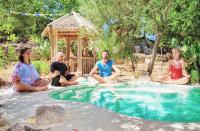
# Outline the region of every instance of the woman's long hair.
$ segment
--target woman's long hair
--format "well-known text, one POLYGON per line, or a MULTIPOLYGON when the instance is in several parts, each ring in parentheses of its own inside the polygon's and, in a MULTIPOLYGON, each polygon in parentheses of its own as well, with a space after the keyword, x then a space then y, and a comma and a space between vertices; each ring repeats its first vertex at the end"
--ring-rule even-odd
MULTIPOLYGON (((29 50, 31 49, 26 47, 24 48, 23 48, 20 50, 19 61, 23 63, 24 63, 24 59, 23 54, 28 50, 29 50)), ((31 63, 31 62, 29 58, 29 63, 31 63)))
MULTIPOLYGON (((179 59, 181 59, 181 51, 179 47, 174 47, 176 48, 171 49, 177 51, 179 54, 179 59)), ((173 60, 173 56, 172 54, 172 58, 173 60)))

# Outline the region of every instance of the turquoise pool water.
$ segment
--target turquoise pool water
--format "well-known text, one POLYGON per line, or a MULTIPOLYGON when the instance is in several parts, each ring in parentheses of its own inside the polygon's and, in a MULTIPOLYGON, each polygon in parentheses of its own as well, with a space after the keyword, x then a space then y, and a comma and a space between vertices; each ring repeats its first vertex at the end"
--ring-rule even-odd
POLYGON ((121 114, 136 117, 143 118, 149 120, 156 120, 168 122, 200 122, 200 88, 195 88, 188 86, 183 86, 165 85, 154 83, 146 82, 137 82, 139 83, 125 84, 121 84, 105 86, 89 85, 81 85, 63 89, 56 91, 51 92, 49 95, 51 97, 58 100, 69 100, 79 102, 87 102, 113 111, 121 114))

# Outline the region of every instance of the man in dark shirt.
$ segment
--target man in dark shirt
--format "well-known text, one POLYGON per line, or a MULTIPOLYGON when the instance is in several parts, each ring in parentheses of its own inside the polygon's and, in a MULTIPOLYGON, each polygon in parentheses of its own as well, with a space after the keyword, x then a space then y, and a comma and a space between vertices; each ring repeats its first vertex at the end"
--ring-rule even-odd
POLYGON ((64 62, 64 53, 60 52, 59 51, 56 57, 56 61, 51 64, 52 81, 51 85, 52 84, 54 86, 59 86, 74 85, 78 84, 78 82, 76 82, 76 80, 78 77, 74 74, 70 74, 68 71, 66 64, 64 62))

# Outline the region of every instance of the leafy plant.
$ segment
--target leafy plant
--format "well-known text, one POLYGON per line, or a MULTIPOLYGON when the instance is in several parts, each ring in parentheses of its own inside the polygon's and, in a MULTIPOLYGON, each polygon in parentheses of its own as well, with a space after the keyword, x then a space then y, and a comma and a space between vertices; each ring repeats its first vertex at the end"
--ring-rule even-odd
POLYGON ((6 1, 4 0, 0 0, 0 40, 5 41, 9 40, 13 41, 20 40, 29 40, 29 39, 33 33, 34 34, 40 35, 45 26, 53 20, 72 11, 78 11, 79 5, 79 4, 78 0, 38 0, 25 1, 15 0, 10 0, 6 1), (41 15, 41 14, 45 14, 46 15, 41 15))
POLYGON ((192 84, 199 83, 200 81, 200 73, 196 70, 191 70, 191 76, 190 80, 192 84))
POLYGON ((33 63, 36 69, 39 73, 40 74, 49 74, 50 70, 50 64, 44 61, 32 61, 32 65, 33 63))
POLYGON ((4 65, 4 67, 11 62, 17 61, 17 57, 18 58, 15 51, 15 47, 14 46, 10 46, 5 44, 5 45, 1 47, 0 45, 0 67, 3 67, 4 65))
POLYGON ((183 57, 186 61, 188 65, 187 64, 187 68, 190 72, 192 70, 196 70, 200 71, 200 44, 195 44, 191 45, 184 45, 182 48, 183 53, 182 51, 182 53, 183 57))
POLYGON ((58 51, 65 52, 66 50, 66 45, 64 40, 59 40, 58 43, 58 51))
POLYGON ((45 60, 49 60, 50 58, 50 45, 49 41, 46 40, 36 35, 33 35, 31 38, 33 42, 37 44, 38 45, 37 47, 33 49, 34 59, 45 60))
POLYGON ((189 46, 190 45, 184 45, 182 48, 183 54, 182 52, 183 57, 185 60, 187 64, 187 67, 186 68, 191 75, 191 82, 196 82, 195 78, 196 79, 199 79, 200 71, 200 43, 196 44, 193 44, 189 46), (196 72, 198 73, 195 73, 196 72))

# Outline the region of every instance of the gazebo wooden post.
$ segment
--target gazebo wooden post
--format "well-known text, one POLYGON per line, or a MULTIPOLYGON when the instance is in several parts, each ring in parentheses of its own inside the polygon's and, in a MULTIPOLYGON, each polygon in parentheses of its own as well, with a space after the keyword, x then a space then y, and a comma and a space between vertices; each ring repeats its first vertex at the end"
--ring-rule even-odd
POLYGON ((82 75, 82 41, 80 31, 78 34, 77 50, 77 64, 78 62, 77 72, 80 72, 82 75))
POLYGON ((54 59, 56 57, 58 50, 58 31, 56 30, 54 30, 54 59))
POLYGON ((74 64, 72 62, 74 61, 70 60, 70 56, 71 44, 70 37, 68 36, 66 37, 65 38, 65 43, 66 47, 67 51, 66 49, 66 54, 65 54, 67 59, 66 60, 67 66, 69 66, 69 71, 74 71, 74 64))
POLYGON ((58 38, 58 31, 54 29, 51 27, 49 28, 51 29, 49 33, 50 33, 50 37, 51 49, 51 61, 54 61, 55 59, 55 57, 57 53, 58 48, 57 44, 58 38))
POLYGON ((66 39, 66 45, 67 49, 66 53, 67 51, 66 57, 67 55, 67 61, 69 61, 70 57, 70 49, 71 51, 70 47, 71 45, 70 38, 68 36, 66 39))
POLYGON ((54 36, 52 26, 49 26, 49 36, 51 47, 51 61, 54 61, 54 47, 55 49, 53 42, 54 44, 53 40, 54 42, 54 36))

